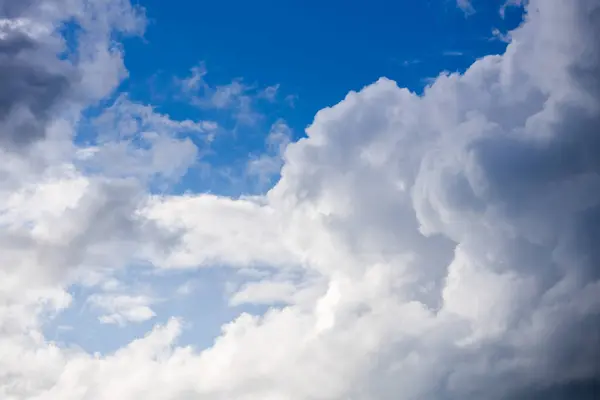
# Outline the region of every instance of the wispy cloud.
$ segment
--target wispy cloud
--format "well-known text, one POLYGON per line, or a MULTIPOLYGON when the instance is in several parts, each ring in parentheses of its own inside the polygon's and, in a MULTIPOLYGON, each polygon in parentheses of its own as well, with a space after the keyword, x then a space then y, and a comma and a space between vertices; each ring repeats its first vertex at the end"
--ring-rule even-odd
POLYGON ((457 57, 464 56, 465 54, 464 52, 460 51, 444 51, 443 54, 444 56, 451 57, 457 57))
POLYGON ((266 152, 258 156, 252 157, 248 163, 247 170, 247 174, 258 179, 259 185, 264 186, 271 183, 273 178, 279 173, 283 164, 283 156, 286 149, 292 139, 292 131, 284 120, 279 120, 272 125, 266 140, 266 152))
POLYGON ((205 63, 201 62, 198 66, 191 68, 189 76, 175 79, 190 102, 197 107, 227 111, 238 123, 246 125, 253 125, 260 120, 263 116, 256 106, 259 101, 265 101, 269 103, 275 103, 281 89, 279 84, 264 87, 248 84, 241 78, 236 78, 225 84, 212 85, 207 79, 208 71, 205 63))
POLYGON ((90 296, 87 301, 91 305, 103 312, 98 318, 101 323, 108 324, 115 324, 123 326, 129 323, 137 323, 146 321, 153 318, 156 315, 150 306, 155 302, 151 297, 140 295, 135 296, 128 294, 122 294, 107 293, 90 296))
POLYGON ((292 94, 288 94, 290 95, 286 95, 284 99, 285 103, 291 108, 295 108, 297 102, 299 97, 297 96, 299 95, 292 94))
POLYGON ((421 64, 422 62, 422 60, 418 59, 412 59, 408 60, 405 60, 400 63, 405 67, 421 64))
POLYGON ((499 30, 500 29, 494 28, 492 31, 492 36, 489 40, 497 40, 503 42, 508 43, 512 40, 511 33, 509 32, 504 33, 499 30))
POLYGON ((467 16, 471 15, 475 13, 475 10, 471 2, 471 0, 456 0, 458 8, 460 8, 465 14, 467 16))
POLYGON ((280 84, 276 84, 276 85, 269 86, 263 89, 258 92, 258 98, 262 98, 267 100, 270 102, 275 102, 277 99, 278 93, 279 95, 280 84))

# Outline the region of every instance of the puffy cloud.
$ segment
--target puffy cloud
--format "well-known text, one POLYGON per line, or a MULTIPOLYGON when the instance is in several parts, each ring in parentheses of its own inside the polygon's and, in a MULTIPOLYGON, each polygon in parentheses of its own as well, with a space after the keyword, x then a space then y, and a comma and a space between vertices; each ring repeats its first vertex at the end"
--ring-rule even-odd
POLYGON ((123 294, 97 294, 91 296, 87 299, 88 303, 106 313, 99 317, 100 322, 108 324, 115 324, 124 325, 129 322, 142 322, 153 318, 156 314, 149 306, 154 302, 151 298, 142 295, 134 296, 123 294))
POLYGON ((169 249, 159 249, 153 258, 154 264, 167 268, 192 268, 202 266, 225 265, 243 267, 249 267, 259 265, 292 265, 298 262, 293 252, 285 243, 283 228, 273 209, 263 204, 257 199, 231 199, 207 194, 164 197, 156 196, 147 205, 140 214, 166 231, 176 234, 180 239, 169 249))
MULTIPOLYGON (((138 179, 90 176, 66 162, 24 181, 7 179, 2 216, 3 227, 0 334, 0 396, 10 399, 256 399, 419 399, 594 398, 598 380, 600 296, 598 233, 600 209, 600 131, 600 0, 529 0, 524 24, 512 32, 506 54, 479 59, 463 74, 441 75, 419 97, 384 78, 317 114, 304 139, 286 146, 280 180, 265 197, 232 199, 212 195, 146 196, 138 179), (176 345, 182 322, 175 319, 110 355, 92 356, 81 350, 56 347, 38 332, 44 313, 69 306, 70 298, 64 290, 70 271, 83 271, 142 260, 164 268, 214 266, 263 269, 269 276, 242 285, 231 302, 287 302, 259 316, 243 314, 225 326, 213 346, 203 351, 176 345)), ((15 156, 3 172, 9 177, 31 162, 15 156)))

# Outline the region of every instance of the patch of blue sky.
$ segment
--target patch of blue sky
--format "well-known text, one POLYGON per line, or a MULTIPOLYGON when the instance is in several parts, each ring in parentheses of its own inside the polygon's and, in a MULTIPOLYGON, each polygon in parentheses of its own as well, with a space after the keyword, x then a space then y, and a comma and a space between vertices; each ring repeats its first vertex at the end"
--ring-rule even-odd
MULTIPOLYGON (((341 100, 349 89, 357 90, 384 75, 417 92, 422 91, 429 79, 444 71, 463 71, 477 57, 502 52, 507 44, 493 38, 492 29, 505 32, 520 22, 521 10, 510 8, 504 17, 499 16, 503 1, 475 1, 476 14, 466 16, 449 0, 407 1, 376 0, 368 4, 355 1, 264 1, 259 4, 233 0, 201 2, 145 0, 139 3, 145 8, 150 21, 144 40, 133 38, 125 40, 125 61, 131 77, 119 88, 134 101, 155 106, 156 110, 176 120, 214 120, 220 127, 209 149, 192 134, 189 138, 199 146, 201 157, 180 182, 169 189, 174 193, 191 192, 209 192, 225 195, 255 194, 265 188, 245 178, 244 172, 249 156, 264 151, 264 140, 272 123, 282 117, 292 129, 294 139, 301 137, 317 111, 341 100), (236 110, 225 107, 219 109, 194 104, 176 83, 177 79, 189 76, 191 68, 203 61, 209 70, 206 79, 215 87, 227 85, 239 78, 246 85, 257 88, 280 85, 274 102, 257 100, 257 91, 247 94, 253 99, 252 111, 261 117, 251 124, 240 124, 234 118, 236 110)), ((99 114, 114 98, 90 108, 87 113, 90 118, 99 114)), ((84 123, 78 138, 81 144, 94 139, 84 123)))
POLYGON ((492 29, 504 32, 514 27, 521 21, 521 9, 509 9, 503 18, 499 12, 505 0, 474 1, 475 14, 467 16, 451 0, 401 1, 377 0, 370 2, 331 0, 327 1, 305 0, 247 2, 236 0, 197 2, 182 0, 143 0, 150 21, 144 41, 130 39, 126 41, 126 61, 131 77, 124 86, 134 100, 157 104, 157 109, 176 119, 213 119, 223 128, 208 153, 203 155, 203 163, 193 168, 174 190, 204 192, 233 195, 259 191, 254 183, 243 179, 243 169, 250 154, 261 152, 270 126, 277 118, 283 118, 293 130, 295 139, 301 137, 317 111, 340 101, 349 89, 358 90, 383 76, 396 80, 399 85, 420 93, 431 78, 445 71, 463 71, 478 57, 502 52, 507 44, 493 38, 492 29), (246 84, 261 87, 280 85, 276 104, 257 103, 255 111, 263 117, 252 126, 237 126, 231 119, 232 111, 202 108, 185 101, 174 83, 174 77, 184 77, 201 61, 205 62, 208 70, 207 80, 216 85, 225 85, 240 77, 246 84))
POLYGON ((119 349, 122 345, 142 336, 158 324, 163 324, 171 317, 181 318, 184 322, 184 328, 178 340, 179 345, 190 345, 200 350, 211 346, 215 338, 219 336, 222 326, 243 313, 262 315, 269 309, 269 305, 256 305, 250 304, 230 305, 229 298, 231 290, 228 286, 237 287, 244 279, 239 276, 236 270, 218 267, 187 270, 158 272, 142 268, 135 268, 126 275, 121 274, 116 276, 120 285, 124 285, 125 291, 118 288, 107 290, 101 288, 76 285, 68 289, 73 299, 72 305, 61 313, 47 321, 43 331, 49 339, 67 346, 79 347, 91 353, 109 354, 119 349), (147 296, 150 300, 148 305, 156 315, 143 321, 128 321, 108 323, 100 321, 102 317, 111 314, 112 310, 105 310, 95 305, 90 301, 96 295, 114 297, 124 294, 135 296, 147 296))

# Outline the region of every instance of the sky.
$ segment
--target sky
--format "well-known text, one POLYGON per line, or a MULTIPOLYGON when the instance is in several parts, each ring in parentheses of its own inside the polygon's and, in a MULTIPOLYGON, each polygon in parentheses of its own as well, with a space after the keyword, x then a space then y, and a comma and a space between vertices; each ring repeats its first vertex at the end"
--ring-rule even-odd
POLYGON ((10 400, 189 400, 596 399, 600 390, 600 162, 600 0, 529 0, 317 1, 0 0, 0 355, 0 398, 10 400))

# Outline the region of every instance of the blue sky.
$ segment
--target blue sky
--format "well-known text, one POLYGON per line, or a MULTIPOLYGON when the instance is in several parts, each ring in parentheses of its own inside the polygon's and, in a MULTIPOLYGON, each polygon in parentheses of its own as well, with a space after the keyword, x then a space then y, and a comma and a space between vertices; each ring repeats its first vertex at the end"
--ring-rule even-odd
MULTIPOLYGON (((283 118, 292 129, 295 138, 301 137, 317 111, 341 101, 350 90, 358 90, 382 77, 387 77, 416 92, 421 92, 430 79, 445 71, 463 71, 479 57, 503 52, 507 44, 493 37, 493 29, 504 32, 517 26, 522 17, 520 8, 509 8, 503 18, 499 12, 504 1, 476 1, 476 13, 467 15, 450 0, 360 2, 356 1, 262 1, 258 3, 232 0, 197 2, 182 0, 145 0, 138 3, 146 9, 149 23, 144 39, 133 38, 125 41, 125 61, 131 77, 122 86, 134 100, 155 105, 158 110, 179 119, 191 118, 213 119, 230 129, 234 126, 226 118, 227 114, 198 108, 179 98, 179 89, 173 82, 174 78, 188 76, 191 68, 203 61, 207 70, 207 80, 214 85, 225 85, 238 78, 248 85, 263 87, 279 85, 277 100, 272 104, 259 104, 257 111, 265 117, 254 125, 221 135, 212 147, 214 152, 206 158, 214 166, 237 169, 242 168, 249 154, 262 152, 269 127, 276 119, 283 118), (293 108, 286 99, 293 101, 293 108)), ((209 179, 192 170, 181 187, 189 190, 193 181, 200 190, 232 195, 248 192, 255 193, 264 189, 239 180, 217 179, 213 173, 209 179)))

